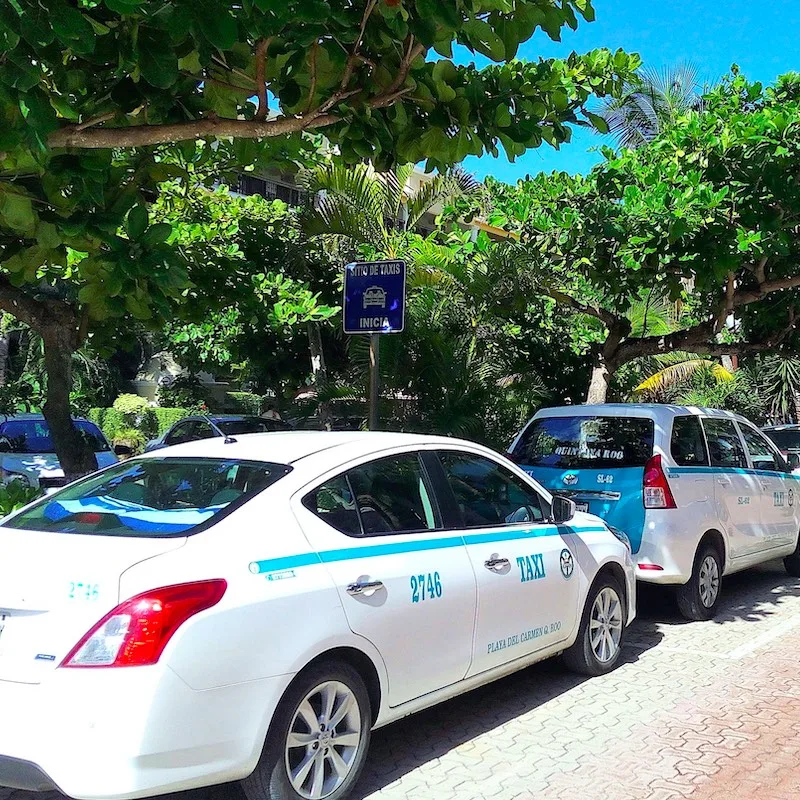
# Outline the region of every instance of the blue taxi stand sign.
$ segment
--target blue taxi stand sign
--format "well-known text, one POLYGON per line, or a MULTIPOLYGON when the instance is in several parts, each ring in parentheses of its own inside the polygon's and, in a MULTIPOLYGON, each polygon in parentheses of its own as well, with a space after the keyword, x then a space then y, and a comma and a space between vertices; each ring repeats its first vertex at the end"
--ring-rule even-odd
POLYGON ((406 278, 406 264, 403 260, 370 261, 362 261, 350 263, 345 266, 344 281, 344 332, 348 334, 382 334, 403 332, 404 324, 406 278))
POLYGON ((402 332, 404 325, 406 278, 406 263, 401 260, 351 262, 344 267, 343 327, 346 334, 370 334, 370 373, 369 430, 377 430, 379 426, 378 401, 379 397, 379 343, 381 335, 402 332))

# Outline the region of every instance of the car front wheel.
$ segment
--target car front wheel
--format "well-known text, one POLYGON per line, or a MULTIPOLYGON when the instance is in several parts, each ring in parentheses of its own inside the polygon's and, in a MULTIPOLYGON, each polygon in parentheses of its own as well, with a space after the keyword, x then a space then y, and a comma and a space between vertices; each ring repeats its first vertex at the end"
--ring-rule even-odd
POLYGON ((290 687, 278 706, 260 759, 254 772, 241 783, 248 800, 343 800, 353 788, 362 770, 369 746, 372 715, 368 691, 358 672, 345 662, 334 662, 314 667, 301 674, 290 687))
POLYGON ((564 664, 571 670, 584 675, 595 676, 611 671, 619 662, 625 631, 625 615, 624 594, 618 581, 609 574, 597 579, 590 590, 576 641, 563 655, 564 664))

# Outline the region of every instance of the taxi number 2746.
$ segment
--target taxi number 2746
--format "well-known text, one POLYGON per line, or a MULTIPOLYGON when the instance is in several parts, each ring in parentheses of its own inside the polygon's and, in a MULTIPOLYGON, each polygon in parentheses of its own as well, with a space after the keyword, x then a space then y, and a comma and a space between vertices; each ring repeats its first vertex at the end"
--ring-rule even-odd
POLYGON ((442 586, 439 573, 437 572, 414 575, 410 576, 411 596, 412 602, 416 603, 431 599, 440 598, 442 595, 442 586))

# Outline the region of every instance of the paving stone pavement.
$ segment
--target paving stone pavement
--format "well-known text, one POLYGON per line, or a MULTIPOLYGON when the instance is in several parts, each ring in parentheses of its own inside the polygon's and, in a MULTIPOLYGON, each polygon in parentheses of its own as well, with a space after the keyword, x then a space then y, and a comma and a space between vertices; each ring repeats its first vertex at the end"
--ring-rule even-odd
MULTIPOLYGON (((639 616, 628 636, 623 664, 610 675, 588 680, 568 674, 553 659, 375 732, 366 770, 352 800, 672 800, 797 800, 800 782, 800 581, 786 577, 780 564, 773 564, 725 580, 723 610, 713 622, 686 623, 678 617, 669 594, 659 591, 643 592, 639 616)), ((170 800, 243 800, 238 787, 226 786, 171 796, 170 800)), ((0 790, 0 800, 60 800, 56 798, 0 790)))

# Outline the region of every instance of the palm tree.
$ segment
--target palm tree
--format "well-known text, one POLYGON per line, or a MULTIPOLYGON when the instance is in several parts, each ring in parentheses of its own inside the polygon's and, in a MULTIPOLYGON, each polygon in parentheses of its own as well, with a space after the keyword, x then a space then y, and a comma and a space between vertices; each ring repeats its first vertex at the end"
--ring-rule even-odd
POLYGON ((303 230, 310 236, 328 236, 348 241, 352 246, 371 245, 384 257, 395 258, 402 255, 407 241, 403 234, 415 230, 426 214, 439 204, 479 192, 480 186, 470 174, 459 168, 433 176, 413 192, 407 187, 415 167, 409 163, 388 172, 376 172, 370 165, 362 163, 351 167, 329 160, 322 165, 299 173, 299 181, 315 200, 306 209, 302 217, 303 230))
POLYGON ((660 70, 642 69, 636 79, 627 83, 620 97, 606 99, 597 114, 605 120, 609 132, 621 147, 634 149, 650 141, 666 126, 682 114, 702 108, 702 97, 706 87, 700 82, 698 66, 690 63, 685 63, 672 67, 665 67, 660 70))
POLYGON ((763 365, 763 383, 765 399, 769 406, 768 411, 770 416, 779 422, 796 422, 799 416, 800 394, 800 356, 772 355, 764 359, 763 365))
POLYGON ((656 356, 648 361, 658 369, 643 380, 633 390, 635 394, 655 399, 664 397, 666 393, 687 383, 693 376, 702 371, 708 371, 717 385, 734 381, 734 374, 719 362, 689 353, 675 352, 660 356, 656 356))

